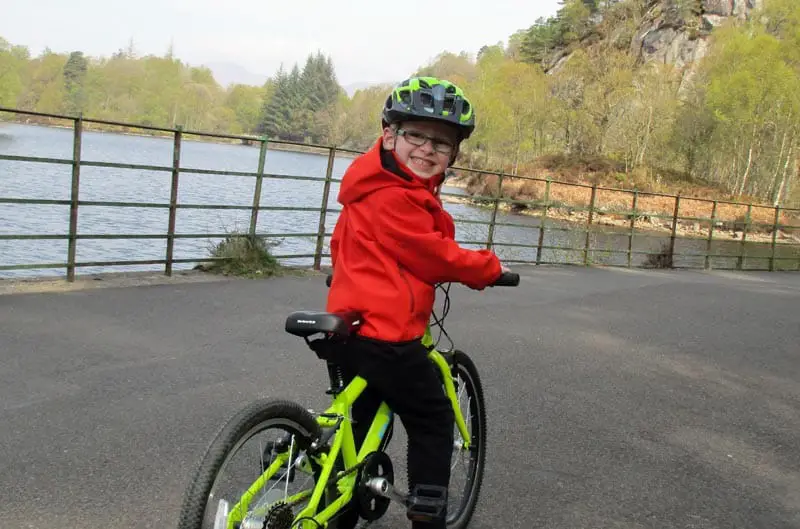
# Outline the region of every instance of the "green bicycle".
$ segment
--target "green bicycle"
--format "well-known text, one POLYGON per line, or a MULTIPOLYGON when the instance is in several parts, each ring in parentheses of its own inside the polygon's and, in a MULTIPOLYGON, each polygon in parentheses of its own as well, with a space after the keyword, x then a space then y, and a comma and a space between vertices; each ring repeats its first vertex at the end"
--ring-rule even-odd
MULTIPOLYGON (((407 496, 395 489, 392 461, 384 451, 393 431, 393 413, 385 402, 381 404, 360 447, 355 446, 350 408, 367 386, 366 380, 357 376, 345 385, 342 372, 329 353, 359 327, 362 318, 359 314, 300 311, 288 315, 285 326, 287 332, 302 337, 319 358, 327 362, 332 402, 324 412, 316 414, 294 402, 283 400, 259 400, 245 407, 228 420, 211 441, 195 472, 185 495, 179 520, 179 529, 352 529, 361 518, 370 522, 383 517, 392 500, 401 503, 410 519, 425 519, 443 507, 441 497, 420 495, 407 496)), ((486 412, 481 382, 476 366, 467 354, 459 350, 438 351, 431 328, 438 325, 444 335, 443 320, 449 310, 449 283, 445 289, 444 314, 429 325, 422 340, 429 352, 429 358, 441 371, 443 388, 453 405, 456 428, 450 486, 447 493, 447 525, 449 529, 464 529, 472 518, 482 482, 486 451, 486 412), (455 478, 460 467, 465 471, 463 482, 455 478)), ((518 286, 519 274, 506 272, 491 286, 518 286)))

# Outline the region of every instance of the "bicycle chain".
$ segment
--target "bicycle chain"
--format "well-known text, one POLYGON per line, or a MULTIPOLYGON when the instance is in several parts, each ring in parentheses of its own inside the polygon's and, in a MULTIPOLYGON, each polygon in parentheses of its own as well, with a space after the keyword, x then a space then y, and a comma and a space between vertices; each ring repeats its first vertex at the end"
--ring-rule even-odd
POLYGON ((358 471, 362 469, 370 460, 374 455, 373 453, 366 456, 363 461, 358 463, 349 469, 343 472, 342 474, 330 477, 325 485, 326 487, 334 484, 342 478, 348 475, 358 471))
MULTIPOLYGON (((342 478, 360 470, 369 463, 375 453, 367 455, 363 460, 344 472, 331 477, 328 480, 325 484, 326 487, 336 484, 342 478)), ((279 502, 281 503, 273 508, 291 508, 305 501, 305 497, 288 503, 284 502, 279 502)), ((272 512, 270 512, 264 521, 264 529, 267 529, 267 525, 270 519, 272 512)), ((366 528, 372 525, 373 521, 365 521, 367 522, 363 525, 359 527, 366 528)))
MULTIPOLYGON (((373 454, 369 454, 363 461, 355 465, 349 469, 338 475, 330 477, 325 486, 326 487, 333 485, 338 481, 344 477, 360 470, 371 460, 373 454)), ((305 497, 288 503, 284 502, 280 502, 271 509, 264 521, 263 529, 268 529, 268 522, 272 521, 271 519, 274 512, 288 507, 290 509, 296 505, 305 501, 305 497)), ((366 524, 361 526, 363 528, 369 527, 374 522, 367 522, 366 524)), ((331 519, 336 519, 336 515, 331 519)))

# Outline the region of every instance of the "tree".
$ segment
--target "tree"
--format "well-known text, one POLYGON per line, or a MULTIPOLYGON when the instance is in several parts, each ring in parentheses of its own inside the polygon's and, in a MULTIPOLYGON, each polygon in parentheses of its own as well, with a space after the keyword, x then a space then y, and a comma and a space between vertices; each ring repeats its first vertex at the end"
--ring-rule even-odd
POLYGON ((23 88, 23 80, 24 70, 29 57, 29 53, 26 47, 18 46, 13 46, 0 36, 0 106, 15 107, 23 88))
POLYGON ((67 59, 64 55, 55 54, 47 48, 41 55, 28 63, 25 74, 26 80, 25 86, 17 99, 18 106, 24 109, 50 113, 62 113, 62 104, 64 97, 63 67, 67 59))
POLYGON ((336 143, 341 146, 356 149, 365 150, 375 142, 381 131, 381 113, 386 96, 392 88, 388 83, 369 87, 365 89, 357 90, 349 101, 343 103, 334 128, 337 139, 336 143))
POLYGON ((259 109, 261 101, 272 97, 274 86, 271 81, 262 87, 237 84, 230 86, 225 96, 225 107, 231 110, 233 118, 232 132, 237 133, 255 133, 259 124, 259 109))
MULTIPOLYGON (((780 203, 796 174, 794 170, 797 158, 798 132, 800 128, 800 84, 797 65, 793 60, 793 42, 789 39, 780 39, 776 34, 788 27, 792 12, 781 11, 781 17, 765 16, 766 26, 757 18, 744 27, 729 27, 716 32, 712 52, 706 59, 700 72, 700 85, 695 92, 702 110, 701 115, 709 115, 713 123, 705 128, 711 131, 703 150, 694 158, 700 161, 693 165, 710 180, 721 184, 737 195, 748 194, 780 203)), ((787 7, 778 2, 777 7, 787 7)))
POLYGON ((443 52, 436 57, 430 64, 417 70, 414 75, 421 76, 431 76, 448 80, 458 85, 462 85, 473 80, 476 74, 476 69, 474 64, 468 53, 462 51, 458 54, 447 52, 443 52))
POLYGON ((301 92, 300 117, 303 121, 303 135, 310 138, 314 142, 319 142, 321 138, 328 135, 330 129, 333 125, 336 104, 342 91, 337 81, 333 64, 330 58, 318 53, 314 55, 309 55, 300 77, 301 92))
POLYGON ((553 51, 564 44, 563 28, 559 20, 555 17, 545 18, 540 17, 527 31, 522 38, 519 49, 519 53, 522 59, 528 62, 541 64, 545 62, 553 51))
POLYGON ((274 79, 274 92, 264 100, 261 113, 261 121, 258 131, 267 135, 295 141, 318 141, 323 137, 328 135, 335 122, 334 111, 342 90, 337 81, 332 61, 321 54, 308 56, 302 72, 296 62, 288 74, 280 67, 274 79))
POLYGON ((291 123, 293 102, 291 93, 294 88, 291 84, 290 76, 285 73, 282 64, 273 79, 274 87, 274 91, 270 97, 265 97, 261 114, 261 120, 258 132, 269 137, 282 137, 286 135, 291 123))
POLYGON ((88 68, 88 63, 82 52, 75 51, 70 54, 68 59, 64 66, 63 73, 65 92, 66 106, 65 110, 72 115, 80 114, 85 109, 86 103, 86 96, 84 88, 84 82, 88 68))

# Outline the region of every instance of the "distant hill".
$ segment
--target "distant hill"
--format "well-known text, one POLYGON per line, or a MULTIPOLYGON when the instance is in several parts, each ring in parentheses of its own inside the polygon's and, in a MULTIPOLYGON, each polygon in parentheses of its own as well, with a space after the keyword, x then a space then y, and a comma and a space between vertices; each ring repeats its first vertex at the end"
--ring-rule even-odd
POLYGON ((220 61, 212 61, 203 64, 213 72, 215 80, 224 88, 233 83, 258 86, 263 85, 267 80, 269 76, 265 74, 258 74, 250 71, 238 64, 230 62, 220 61))

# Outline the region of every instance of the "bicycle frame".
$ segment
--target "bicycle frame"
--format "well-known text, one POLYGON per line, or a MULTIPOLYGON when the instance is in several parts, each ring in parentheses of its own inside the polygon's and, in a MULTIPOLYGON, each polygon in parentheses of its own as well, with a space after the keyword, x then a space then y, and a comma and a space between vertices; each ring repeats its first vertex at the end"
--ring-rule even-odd
MULTIPOLYGON (((361 448, 356 452, 350 413, 350 408, 367 387, 367 381, 357 375, 343 390, 334 397, 330 406, 315 419, 321 428, 337 428, 328 452, 312 455, 322 469, 313 490, 305 490, 285 500, 287 502, 300 500, 310 496, 308 504, 295 517, 295 523, 303 519, 300 529, 316 529, 323 526, 343 507, 352 499, 355 489, 357 474, 348 471, 363 461, 371 453, 377 451, 388 429, 393 413, 385 402, 381 403, 372 421, 361 448), (344 468, 338 475, 348 474, 337 480, 339 496, 318 513, 318 507, 333 472, 335 462, 341 452, 344 468)), ((462 438, 462 449, 470 449, 470 438, 464 417, 459 406, 449 364, 442 354, 436 350, 429 325, 421 341, 429 351, 428 356, 441 371, 446 393, 453 406, 455 421, 462 438)), ((227 522, 227 529, 234 529, 234 523, 242 521, 250 503, 274 474, 284 467, 292 450, 291 446, 288 452, 280 454, 242 496, 239 502, 232 507, 227 522)))

